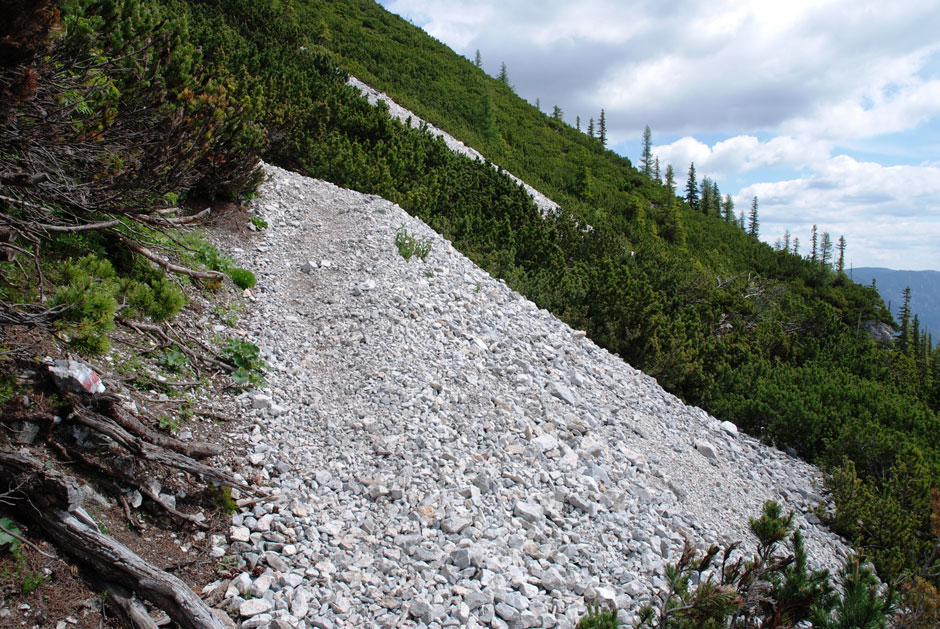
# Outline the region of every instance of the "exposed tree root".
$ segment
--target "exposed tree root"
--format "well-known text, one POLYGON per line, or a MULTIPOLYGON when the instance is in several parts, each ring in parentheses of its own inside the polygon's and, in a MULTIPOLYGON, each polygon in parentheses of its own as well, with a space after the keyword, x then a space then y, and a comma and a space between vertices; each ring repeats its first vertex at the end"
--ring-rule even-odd
POLYGON ((182 627, 195 629, 222 628, 222 624, 209 607, 181 580, 144 560, 125 546, 99 531, 82 507, 84 491, 74 478, 44 465, 34 457, 0 449, 0 464, 8 481, 17 483, 21 516, 39 528, 63 552, 98 575, 107 575, 109 592, 115 585, 130 591, 121 590, 113 604, 125 620, 133 627, 152 627, 149 617, 129 592, 142 597, 164 611, 182 627))

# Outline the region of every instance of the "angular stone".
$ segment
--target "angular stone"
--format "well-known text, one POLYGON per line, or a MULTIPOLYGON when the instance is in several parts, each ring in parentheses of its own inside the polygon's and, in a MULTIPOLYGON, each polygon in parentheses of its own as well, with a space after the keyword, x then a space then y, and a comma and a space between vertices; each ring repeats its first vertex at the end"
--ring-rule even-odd
POLYGON ((475 610, 485 605, 491 604, 493 600, 492 594, 475 591, 471 591, 464 596, 464 600, 470 608, 471 610, 475 610))
POLYGON ((513 515, 527 521, 534 523, 540 521, 544 516, 544 511, 540 504, 521 501, 517 501, 514 506, 513 511, 513 515))
POLYGON ((341 596, 337 596, 330 604, 330 608, 337 614, 341 615, 349 613, 351 606, 351 602, 348 598, 341 596))
POLYGON ((230 539, 234 542, 249 542, 251 532, 249 528, 244 526, 233 526, 230 530, 230 539))
POLYGON ((461 570, 468 568, 471 564, 471 558, 470 551, 465 548, 460 548, 451 552, 450 557, 451 563, 461 570))
POLYGON ((473 523, 469 519, 460 517, 445 518, 441 523, 441 528, 444 532, 452 534, 458 534, 473 523))
POLYGON ((558 447, 560 442, 552 435, 548 434, 544 434, 533 439, 531 443, 539 450, 542 452, 548 452, 558 447))
POLYGON ((495 612, 497 616, 510 623, 517 621, 520 617, 520 611, 517 609, 504 602, 500 602, 495 605, 495 612))
POLYGON ((411 616, 425 623, 426 624, 430 622, 432 618, 432 608, 430 604, 423 600, 415 600, 411 605, 408 611, 411 616))
POLYGON ((553 381, 549 386, 548 389, 549 394, 566 403, 573 406, 580 406, 580 401, 574 393, 564 385, 553 381))
POLYGON ((719 459, 713 446, 709 442, 699 439, 694 441, 694 447, 704 456, 709 459, 715 460, 719 459))
POLYGON ((273 401, 271 397, 267 395, 259 393, 249 395, 252 404, 252 408, 256 410, 261 410, 271 408, 273 401))
POLYGON ((253 599, 248 599, 240 604, 238 610, 240 616, 247 618, 268 612, 273 609, 272 603, 266 599, 262 598, 255 598, 253 599))

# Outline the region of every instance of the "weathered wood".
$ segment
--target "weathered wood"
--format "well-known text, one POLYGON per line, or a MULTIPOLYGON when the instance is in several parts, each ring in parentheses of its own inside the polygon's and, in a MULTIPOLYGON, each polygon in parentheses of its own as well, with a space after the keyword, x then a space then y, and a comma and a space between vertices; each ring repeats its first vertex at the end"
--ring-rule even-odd
POLYGON ((177 518, 187 521, 200 528, 205 529, 209 528, 207 523, 194 515, 184 513, 178 510, 164 499, 148 485, 141 482, 138 486, 138 490, 143 494, 158 504, 164 509, 177 518))
POLYGON ((110 582, 101 583, 101 589, 106 590, 108 594, 105 600, 106 605, 123 620, 126 625, 135 629, 158 629, 158 625, 149 614, 143 604, 130 592, 121 586, 110 582))
POLYGON ((157 568, 111 538, 85 525, 70 513, 59 509, 40 511, 31 509, 31 519, 55 542, 57 546, 76 560, 103 575, 108 575, 108 579, 128 588, 163 610, 184 629, 223 629, 223 625, 215 616, 209 607, 180 579, 157 568))
MULTIPOLYGON (((208 606, 181 580, 149 563, 125 546, 99 531, 95 525, 83 522, 71 512, 81 513, 82 490, 74 478, 44 465, 32 456, 0 449, 0 465, 6 473, 6 480, 18 490, 11 497, 18 494, 29 498, 20 502, 22 508, 17 512, 40 529, 62 551, 98 575, 107 575, 106 579, 135 593, 166 612, 183 629, 222 629, 223 625, 208 606)), ((130 614, 137 615, 139 610, 128 609, 130 614)))
POLYGON ((200 271, 180 266, 172 263, 143 246, 135 242, 126 239, 122 239, 125 245, 129 248, 167 270, 174 273, 201 279, 208 279, 222 281, 225 276, 221 273, 213 271, 200 271))
POLYGON ((251 491, 247 485, 238 481, 234 476, 218 468, 203 464, 185 455, 165 449, 140 439, 107 417, 89 409, 75 410, 68 417, 69 421, 75 421, 90 428, 110 438, 117 444, 143 459, 192 473, 216 484, 234 486, 251 491))
POLYGON ((51 468, 44 468, 37 459, 28 455, 7 450, 0 450, 0 466, 7 472, 5 476, 13 488, 18 487, 28 495, 35 506, 40 509, 53 507, 71 510, 81 507, 84 497, 84 490, 74 478, 51 468))
POLYGON ((142 439, 155 445, 163 447, 197 459, 202 459, 218 455, 223 451, 220 445, 197 441, 191 442, 184 442, 171 436, 159 432, 145 425, 120 405, 119 399, 114 396, 103 397, 109 394, 103 394, 97 402, 105 402, 107 406, 108 416, 124 429, 142 439))

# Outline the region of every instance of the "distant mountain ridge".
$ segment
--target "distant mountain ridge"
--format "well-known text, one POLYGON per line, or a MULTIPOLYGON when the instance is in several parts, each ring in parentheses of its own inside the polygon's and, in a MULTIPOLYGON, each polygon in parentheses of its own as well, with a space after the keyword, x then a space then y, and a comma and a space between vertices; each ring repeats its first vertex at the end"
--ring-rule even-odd
POLYGON ((919 271, 896 270, 877 267, 862 267, 851 270, 850 276, 857 284, 870 285, 873 278, 882 298, 896 319, 902 303, 902 294, 904 289, 909 286, 911 290, 911 311, 919 316, 922 330, 929 330, 934 336, 935 343, 940 342, 940 271, 929 270, 919 271))

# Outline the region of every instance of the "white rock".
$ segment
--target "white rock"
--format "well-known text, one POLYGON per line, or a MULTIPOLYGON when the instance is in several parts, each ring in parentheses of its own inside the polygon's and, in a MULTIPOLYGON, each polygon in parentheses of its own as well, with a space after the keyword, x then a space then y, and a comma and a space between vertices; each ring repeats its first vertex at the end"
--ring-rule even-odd
POLYGON ((247 618, 268 612, 273 609, 272 603, 266 599, 260 598, 252 598, 254 599, 249 599, 240 604, 238 610, 240 616, 247 618))

